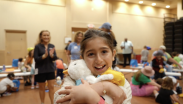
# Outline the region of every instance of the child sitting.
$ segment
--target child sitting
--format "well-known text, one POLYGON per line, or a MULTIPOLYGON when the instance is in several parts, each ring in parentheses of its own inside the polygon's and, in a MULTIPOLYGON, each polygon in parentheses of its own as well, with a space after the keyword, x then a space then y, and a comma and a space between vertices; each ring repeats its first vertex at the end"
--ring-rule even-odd
POLYGON ((177 103, 181 104, 179 100, 178 100, 176 96, 172 90, 173 90, 173 82, 171 78, 167 77, 164 79, 163 78, 162 86, 159 92, 159 94, 155 89, 154 92, 156 102, 160 103, 161 104, 173 104, 172 101, 179 102, 177 103))
POLYGON ((163 69, 165 65, 164 60, 162 56, 163 56, 163 52, 160 50, 156 52, 158 53, 155 54, 155 57, 152 61, 152 65, 153 69, 155 72, 154 78, 155 80, 159 78, 163 78, 165 75, 165 73, 164 72, 160 72, 160 69, 163 69))
MULTIPOLYGON (((176 52, 172 52, 172 56, 174 60, 178 63, 182 60, 177 56, 180 55, 176 52)), ((176 66, 177 68, 177 65, 176 66)))
POLYGON ((7 78, 3 78, 5 79, 1 80, 0 85, 0 94, 2 94, 6 92, 16 91, 16 89, 18 88, 14 87, 14 84, 12 80, 13 80, 15 76, 14 75, 13 73, 9 73, 7 76, 7 78))
MULTIPOLYGON (((173 90, 173 92, 176 94, 181 94, 182 92, 182 88, 178 82, 177 79, 171 76, 166 76, 170 78, 171 78, 173 82, 173 87, 174 85, 173 90)), ((165 77, 161 78, 159 78, 155 81, 160 85, 162 85, 163 81, 163 79, 167 78, 165 77)))

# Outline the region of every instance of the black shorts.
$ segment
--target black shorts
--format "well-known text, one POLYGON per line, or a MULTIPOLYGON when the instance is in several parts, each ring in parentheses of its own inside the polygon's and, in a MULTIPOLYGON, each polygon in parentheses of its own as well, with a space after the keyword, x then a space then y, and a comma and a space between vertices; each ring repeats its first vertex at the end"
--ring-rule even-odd
POLYGON ((35 75, 35 81, 38 82, 45 82, 47 80, 51 80, 55 79, 55 73, 54 72, 50 72, 48 73, 42 73, 35 75))

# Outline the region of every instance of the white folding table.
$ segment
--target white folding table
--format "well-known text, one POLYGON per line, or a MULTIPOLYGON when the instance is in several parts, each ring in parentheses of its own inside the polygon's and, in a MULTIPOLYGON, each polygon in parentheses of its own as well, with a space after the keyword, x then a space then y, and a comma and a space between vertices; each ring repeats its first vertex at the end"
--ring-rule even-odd
MULTIPOLYGON (((5 68, 12 68, 12 65, 5 65, 5 68)), ((4 66, 0 66, 0 69, 4 68, 2 67, 4 66)))
MULTIPOLYGON (((26 73, 23 72, 21 73, 14 73, 15 76, 28 76, 32 74, 29 72, 24 72, 26 73)), ((0 74, 0 78, 7 77, 7 74, 0 74)))

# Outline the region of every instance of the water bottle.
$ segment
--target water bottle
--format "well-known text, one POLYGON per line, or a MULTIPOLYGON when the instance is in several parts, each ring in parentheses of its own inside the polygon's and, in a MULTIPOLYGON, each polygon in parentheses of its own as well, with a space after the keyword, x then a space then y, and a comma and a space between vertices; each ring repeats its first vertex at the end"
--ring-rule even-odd
POLYGON ((2 71, 5 71, 6 69, 4 64, 3 67, 2 71))
POLYGON ((24 73, 26 73, 26 67, 24 67, 23 70, 24 73))

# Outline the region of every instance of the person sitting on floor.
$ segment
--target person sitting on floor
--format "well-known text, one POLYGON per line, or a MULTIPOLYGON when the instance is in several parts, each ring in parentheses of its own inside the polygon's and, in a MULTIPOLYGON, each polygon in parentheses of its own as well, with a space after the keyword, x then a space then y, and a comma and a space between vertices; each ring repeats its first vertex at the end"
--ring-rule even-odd
POLYGON ((182 92, 182 88, 175 77, 171 76, 166 76, 166 77, 160 78, 157 79, 156 82, 157 83, 161 85, 162 85, 163 81, 163 79, 166 79, 164 78, 168 77, 172 79, 173 83, 173 92, 176 94, 180 95, 182 92))
POLYGON ((165 75, 164 71, 165 63, 163 56, 163 51, 160 50, 159 49, 155 55, 155 57, 152 61, 152 65, 153 69, 155 72, 154 78, 155 80, 159 78, 163 78, 165 75))
POLYGON ((159 92, 159 94, 157 90, 154 90, 154 93, 156 102, 160 103, 161 104, 173 104, 172 100, 173 101, 174 101, 178 103, 179 104, 181 104, 179 100, 177 98, 174 92, 173 91, 173 82, 171 78, 167 77, 164 79, 163 80, 162 87, 161 88, 159 92))
POLYGON ((154 81, 149 78, 154 75, 154 69, 153 71, 152 67, 148 66, 146 66, 141 70, 140 70, 137 72, 136 72, 132 78, 132 82, 130 84, 132 91, 132 95, 135 96, 151 96, 149 95, 153 94, 154 89, 155 90, 158 90, 161 86, 154 81))
POLYGON ((14 80, 15 75, 13 73, 9 73, 7 76, 7 78, 2 79, 0 82, 0 94, 2 94, 6 92, 9 92, 16 91, 17 87, 14 87, 14 84, 12 80, 14 80))

